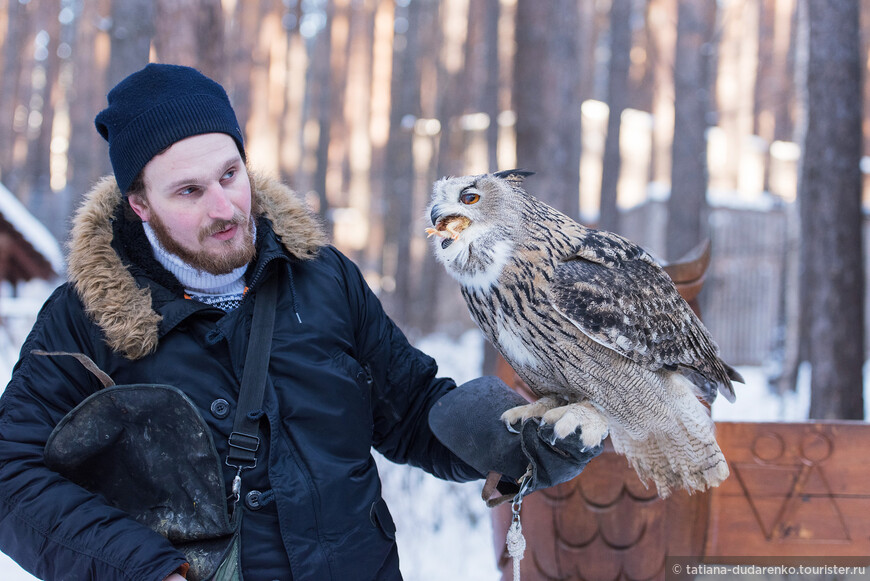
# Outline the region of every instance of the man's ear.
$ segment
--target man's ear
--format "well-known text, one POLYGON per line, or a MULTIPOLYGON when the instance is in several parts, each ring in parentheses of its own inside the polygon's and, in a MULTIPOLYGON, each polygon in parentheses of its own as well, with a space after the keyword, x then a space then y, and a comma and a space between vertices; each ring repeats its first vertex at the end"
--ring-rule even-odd
POLYGON ((128 197, 128 201, 132 209, 143 222, 148 222, 150 218, 150 210, 144 197, 140 194, 130 194, 128 197))

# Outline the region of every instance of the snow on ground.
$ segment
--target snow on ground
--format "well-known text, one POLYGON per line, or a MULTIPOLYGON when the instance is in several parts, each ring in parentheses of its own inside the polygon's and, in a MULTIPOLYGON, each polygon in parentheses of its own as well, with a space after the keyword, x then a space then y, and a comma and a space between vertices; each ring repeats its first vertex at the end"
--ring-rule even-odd
POLYGON ((809 366, 805 364, 798 371, 797 391, 786 393, 782 397, 771 392, 767 385, 767 379, 764 369, 760 367, 738 367, 737 371, 747 380, 744 385, 734 384, 736 400, 733 404, 720 395, 715 401, 711 409, 711 415, 715 421, 742 421, 759 422, 796 421, 806 419, 808 415, 810 400, 809 366))
MULTIPOLYGON (((484 581, 498 581, 502 576, 497 568, 490 513, 481 497, 482 482, 452 483, 440 480, 418 469, 393 464, 381 457, 376 455, 383 486, 383 495, 396 522, 401 571, 406 581, 441 581, 445 579, 484 581)), ((439 375, 452 377, 458 384, 481 376, 483 355, 483 338, 477 330, 467 332, 456 340, 444 335, 428 336, 416 344, 418 348, 435 358, 439 365, 439 375)))
MULTIPOLYGON (((495 546, 501 546, 502 539, 493 539, 490 513, 480 498, 481 482, 460 484, 441 481, 417 469, 396 465, 376 455, 383 482, 383 493, 396 522, 401 568, 406 581, 440 581, 447 578, 462 581, 497 581, 501 577, 496 567, 495 546)), ((745 385, 736 385, 737 402, 733 405, 720 396, 712 407, 712 415, 718 421, 798 421, 806 418, 809 405, 809 374, 806 368, 801 369, 797 391, 781 397, 770 393, 763 368, 745 367, 738 369, 747 381, 745 385)), ((457 338, 441 335, 428 336, 416 345, 439 361, 439 375, 452 377, 459 383, 478 377, 481 373, 483 340, 478 331, 470 331, 457 338)), ((0 334, 0 387, 5 386, 25 335, 35 316, 35 310, 52 288, 42 285, 17 302, 15 309, 0 309, 0 314, 13 332, 0 334)), ((31 581, 35 579, 0 552, 0 578, 4 581, 31 581)), ((870 393, 866 393, 865 404, 870 408, 870 393)), ((0 296, 0 305, 6 299, 0 296)))
MULTIPOLYGON (((46 298, 50 295, 56 284, 42 281, 19 284, 18 296, 13 298, 7 284, 0 285, 0 346, 0 393, 4 389, 10 378, 14 364, 17 360, 21 346, 34 322, 39 309, 46 298)), ((36 578, 28 574, 6 555, 0 552, 0 580, 5 581, 32 581, 36 578)))

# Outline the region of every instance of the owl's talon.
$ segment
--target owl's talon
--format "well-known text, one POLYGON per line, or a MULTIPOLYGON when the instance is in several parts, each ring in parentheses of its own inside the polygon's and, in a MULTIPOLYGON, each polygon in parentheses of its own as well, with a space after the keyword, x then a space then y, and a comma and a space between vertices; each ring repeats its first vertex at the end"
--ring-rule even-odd
POLYGON ((521 433, 518 429, 514 428, 512 424, 508 422, 505 422, 505 426, 507 430, 511 433, 515 434, 519 434, 521 433))

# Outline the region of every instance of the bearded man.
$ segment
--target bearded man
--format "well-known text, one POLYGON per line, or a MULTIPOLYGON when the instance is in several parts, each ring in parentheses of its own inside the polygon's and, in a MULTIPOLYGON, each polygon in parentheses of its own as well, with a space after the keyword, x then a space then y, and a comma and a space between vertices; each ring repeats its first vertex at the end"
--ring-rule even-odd
MULTIPOLYGON (((490 468, 508 474, 499 459, 518 459, 518 472, 501 482, 515 485, 528 461, 515 436, 505 432, 464 460, 439 441, 428 422, 430 410, 448 393, 460 392, 452 380, 437 377, 435 361, 411 346, 386 314, 354 264, 328 243, 323 228, 291 190, 275 180, 249 173, 242 133, 224 88, 192 68, 151 63, 122 81, 108 95, 108 107, 96 116, 96 128, 107 141, 114 174, 94 186, 77 213, 69 246, 69 280, 54 292, 41 311, 0 402, 0 548, 41 579, 182 580, 197 557, 173 536, 129 513, 100 488, 104 464, 92 458, 77 460, 89 469, 78 479, 48 463, 53 432, 103 389, 98 371, 112 379, 116 404, 133 385, 171 386, 195 410, 190 421, 215 450, 220 509, 237 515, 237 552, 220 556, 239 562, 232 579, 401 580, 393 521, 382 497, 372 446, 392 461, 413 464, 441 478, 460 481, 482 478, 490 468), (256 302, 267 284, 277 289, 266 379, 260 404, 245 410, 240 395, 256 302), (253 461, 242 469, 229 461, 239 413, 255 425, 254 446, 241 445, 253 461)), ((165 499, 149 507, 169 519, 186 500, 180 491, 194 475, 177 454, 193 444, 160 432, 159 423, 176 409, 157 410, 141 426, 130 421, 110 434, 119 440, 140 429, 144 476, 155 480, 142 495, 165 499)), ((83 430, 101 434, 133 409, 119 405, 83 430)), ((552 471, 564 480, 578 473, 595 451, 552 471)), ((497 426, 501 409, 491 409, 477 408, 497 426)), ((139 484, 133 476, 115 487, 123 493, 139 484)), ((203 502, 187 502, 196 521, 203 502)), ((193 540, 208 540, 208 526, 193 540)), ((473 403, 480 398, 474 389, 466 390, 473 403)))

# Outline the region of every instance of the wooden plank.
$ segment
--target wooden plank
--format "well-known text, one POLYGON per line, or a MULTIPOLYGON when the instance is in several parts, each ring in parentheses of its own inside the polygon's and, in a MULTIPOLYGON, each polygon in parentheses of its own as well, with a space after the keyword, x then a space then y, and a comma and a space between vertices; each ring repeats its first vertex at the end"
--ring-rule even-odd
POLYGON ((753 423, 717 423, 718 440, 731 469, 732 476, 711 494, 709 523, 704 556, 708 562, 719 556, 802 556, 808 555, 851 556, 870 555, 870 521, 865 516, 870 513, 870 465, 863 461, 870 446, 870 425, 859 422, 753 423))

